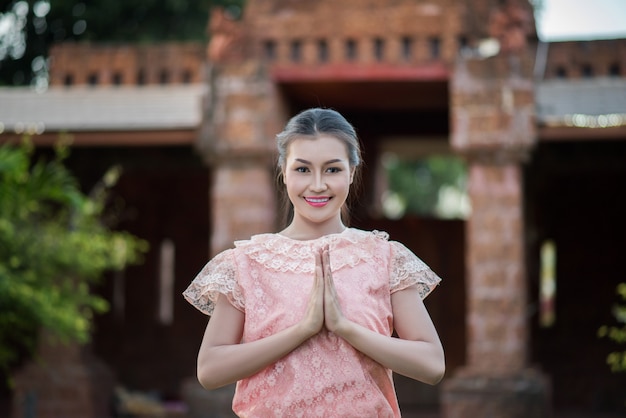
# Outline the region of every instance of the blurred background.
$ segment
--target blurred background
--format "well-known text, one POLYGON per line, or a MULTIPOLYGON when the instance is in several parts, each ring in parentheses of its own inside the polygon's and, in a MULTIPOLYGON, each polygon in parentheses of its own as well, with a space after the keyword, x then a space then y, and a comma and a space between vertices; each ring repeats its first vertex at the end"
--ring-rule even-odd
POLYGON ((231 1, 172 0, 114 1, 37 0, 0 2, 0 363, 3 377, 0 394, 0 417, 229 416, 232 387, 208 393, 195 380, 196 356, 207 318, 185 302, 180 294, 210 257, 255 233, 278 231, 284 220, 275 170, 274 137, 294 113, 311 106, 334 107, 356 126, 365 152, 363 180, 350 207, 353 227, 384 230, 415 252, 445 280, 426 302, 446 349, 447 375, 439 386, 431 387, 396 376, 398 396, 404 416, 613 417, 626 415, 626 267, 622 261, 626 242, 626 4, 620 0, 362 0, 304 2, 295 0, 231 1))

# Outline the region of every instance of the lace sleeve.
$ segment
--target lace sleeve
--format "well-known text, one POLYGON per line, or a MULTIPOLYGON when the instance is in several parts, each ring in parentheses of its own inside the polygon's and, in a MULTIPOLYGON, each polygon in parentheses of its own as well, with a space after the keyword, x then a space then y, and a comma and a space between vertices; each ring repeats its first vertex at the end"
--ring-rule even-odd
POLYGON ((206 264, 183 293, 184 298, 195 307, 205 314, 211 316, 213 312, 216 302, 220 295, 225 295, 233 306, 242 311, 245 309, 243 298, 239 287, 237 283, 237 271, 234 256, 234 251, 230 249, 219 254, 206 264))
POLYGON ((441 279, 420 259, 404 245, 395 241, 390 241, 391 247, 390 274, 390 287, 391 293, 407 288, 413 285, 417 285, 422 300, 440 283, 441 279))

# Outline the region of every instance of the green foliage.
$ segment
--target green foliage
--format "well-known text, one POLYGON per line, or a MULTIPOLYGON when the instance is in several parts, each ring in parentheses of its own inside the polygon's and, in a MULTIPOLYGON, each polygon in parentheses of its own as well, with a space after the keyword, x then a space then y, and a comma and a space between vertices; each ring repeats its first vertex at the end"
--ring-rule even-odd
POLYGON ((466 184, 466 170, 464 162, 458 158, 447 156, 436 156, 415 160, 403 160, 394 155, 387 155, 384 164, 387 171, 389 190, 400 200, 399 205, 404 207, 400 213, 408 213, 423 216, 452 217, 463 217, 462 207, 452 211, 444 207, 446 191, 456 195, 460 198, 465 194, 466 184))
MULTIPOLYGON (((599 328, 598 332, 598 336, 602 338, 608 338, 618 344, 622 345, 626 344, 626 304, 617 304, 613 306, 613 314, 616 320, 623 325, 619 326, 611 326, 605 325, 599 328)), ((613 372, 626 372, 626 349, 622 351, 615 351, 608 354, 606 360, 608 364, 613 372)), ((626 283, 620 283, 617 288, 617 293, 622 302, 626 302, 626 283)))
POLYGON ((206 41, 210 9, 216 6, 223 6, 229 8, 234 16, 243 6, 246 0, 89 0, 0 0, 0 22, 3 17, 12 17, 4 21, 7 36, 0 35, 0 85, 28 85, 39 77, 45 77, 45 70, 40 65, 47 56, 50 45, 66 41, 115 42, 125 43, 175 41, 206 41), (26 24, 22 25, 15 17, 23 10, 27 10, 26 24), (3 54, 3 51, 18 51, 13 54, 3 54))
POLYGON ((127 265, 140 262, 142 254, 147 250, 147 243, 125 232, 111 230, 100 221, 104 213, 107 187, 115 181, 115 170, 107 174, 97 190, 90 196, 82 193, 76 180, 62 163, 68 152, 66 147, 57 147, 55 159, 33 161, 33 149, 26 143, 19 147, 6 144, 0 146, 0 372, 7 373, 23 359, 33 353, 41 328, 63 341, 87 342, 89 338, 91 322, 94 314, 104 312, 108 309, 107 301, 93 294, 90 285, 97 282, 106 271, 123 269, 127 265))

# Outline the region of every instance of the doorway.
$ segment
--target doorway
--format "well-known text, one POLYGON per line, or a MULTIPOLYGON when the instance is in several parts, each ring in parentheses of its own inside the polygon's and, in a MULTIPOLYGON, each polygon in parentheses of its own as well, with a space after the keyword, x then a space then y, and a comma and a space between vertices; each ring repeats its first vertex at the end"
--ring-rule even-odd
POLYGON ((606 362, 607 354, 621 348, 609 340, 598 337, 598 329, 603 325, 617 324, 611 310, 618 301, 616 290, 618 283, 626 281, 626 266, 624 259, 626 240, 626 142, 590 141, 582 142, 540 142, 525 172, 527 262, 530 287, 530 301, 534 302, 531 314, 531 361, 551 377, 553 388, 553 403, 556 411, 573 411, 594 414, 617 414, 622 417, 626 412, 626 373, 611 373, 606 362), (541 261, 540 248, 547 241, 553 242, 556 257, 555 276, 554 323, 540 325, 541 306, 539 302, 541 261))
MULTIPOLYGON (((384 216, 377 209, 377 183, 380 179, 376 172, 383 154, 391 142, 402 138, 402 152, 427 154, 445 152, 449 153, 449 123, 447 82, 364 82, 354 83, 343 82, 329 82, 279 84, 279 88, 290 116, 310 107, 330 107, 340 112, 353 124, 362 143, 364 162, 358 200, 351 207, 351 226, 367 230, 381 230, 389 233, 390 239, 402 242, 432 268, 443 280, 441 286, 426 299, 425 303, 438 331, 446 352, 447 375, 452 375, 455 369, 465 364, 466 331, 465 326, 465 222, 461 219, 440 219, 407 213, 395 220, 384 216)), ((396 375, 396 388, 401 409, 405 414, 438 411, 439 389, 396 375)))

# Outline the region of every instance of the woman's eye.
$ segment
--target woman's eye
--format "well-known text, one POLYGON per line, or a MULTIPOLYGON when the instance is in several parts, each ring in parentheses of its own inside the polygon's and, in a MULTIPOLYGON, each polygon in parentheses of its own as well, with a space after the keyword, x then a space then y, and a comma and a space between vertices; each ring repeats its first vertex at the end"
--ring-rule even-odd
POLYGON ((297 172, 302 173, 308 172, 308 168, 306 167, 298 167, 294 170, 297 172))
POLYGON ((326 170, 330 173, 337 173, 341 171, 341 169, 337 167, 330 167, 326 170))

